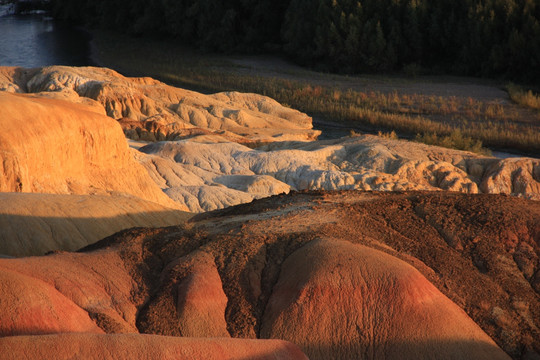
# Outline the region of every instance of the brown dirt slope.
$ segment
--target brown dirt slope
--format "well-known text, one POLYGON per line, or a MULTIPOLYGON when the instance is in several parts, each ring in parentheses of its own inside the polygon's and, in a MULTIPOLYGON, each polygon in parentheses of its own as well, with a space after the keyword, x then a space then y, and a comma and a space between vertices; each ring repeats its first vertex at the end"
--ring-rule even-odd
POLYGON ((517 358, 534 348, 538 352, 540 348, 538 325, 540 321, 540 268, 539 264, 540 220, 540 202, 515 199, 506 196, 411 192, 397 193, 345 192, 299 193, 292 197, 280 196, 199 216, 198 220, 210 216, 221 218, 229 229, 234 223, 242 237, 255 238, 254 233, 264 237, 290 237, 293 232, 302 244, 310 238, 328 236, 372 247, 388 253, 413 265, 442 292, 467 312, 507 352, 517 358), (270 235, 268 229, 274 229, 270 235))
POLYGON ((60 253, 42 257, 0 260, 0 267, 55 286, 61 294, 87 312, 99 327, 107 333, 134 332, 195 337, 222 336, 224 326, 229 336, 248 338, 279 338, 297 343, 310 358, 383 358, 396 359, 413 358, 480 359, 508 358, 504 352, 516 359, 538 355, 540 314, 539 278, 540 202, 498 195, 473 195, 421 192, 383 193, 344 191, 296 193, 269 198, 215 212, 198 215, 188 225, 158 229, 135 229, 121 232, 88 247, 78 254, 60 253))

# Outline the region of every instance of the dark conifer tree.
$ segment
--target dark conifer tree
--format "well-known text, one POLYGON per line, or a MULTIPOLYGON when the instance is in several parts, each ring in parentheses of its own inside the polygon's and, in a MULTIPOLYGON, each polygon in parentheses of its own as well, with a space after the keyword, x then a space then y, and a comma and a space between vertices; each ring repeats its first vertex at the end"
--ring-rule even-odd
POLYGON ((58 18, 89 25, 110 28, 133 34, 157 33, 187 42, 199 47, 222 51, 259 51, 280 49, 300 63, 332 71, 394 71, 413 63, 431 70, 481 76, 506 76, 519 80, 540 81, 540 4, 537 0, 271 0, 115 0, 52 0, 53 15, 58 18))

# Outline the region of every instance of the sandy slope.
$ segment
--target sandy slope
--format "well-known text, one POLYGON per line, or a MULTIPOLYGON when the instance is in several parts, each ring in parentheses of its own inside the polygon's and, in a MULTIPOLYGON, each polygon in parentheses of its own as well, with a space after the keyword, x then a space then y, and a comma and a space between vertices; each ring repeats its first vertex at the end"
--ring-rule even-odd
POLYGON ((155 227, 177 225, 186 221, 192 214, 165 207, 133 196, 73 195, 45 194, 30 193, 0 193, 0 254, 15 256, 41 255, 54 250, 74 251, 124 229, 140 226, 155 227))

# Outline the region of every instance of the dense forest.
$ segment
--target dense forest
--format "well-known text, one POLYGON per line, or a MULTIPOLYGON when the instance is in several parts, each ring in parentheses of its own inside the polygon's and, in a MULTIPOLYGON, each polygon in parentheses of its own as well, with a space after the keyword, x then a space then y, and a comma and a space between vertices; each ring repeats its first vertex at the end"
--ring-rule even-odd
POLYGON ((283 51, 300 63, 323 70, 343 72, 384 72, 403 71, 415 73, 421 71, 507 78, 530 82, 540 82, 540 0, 220 0, 52 0, 54 16, 92 26, 108 28, 137 35, 152 33, 171 37, 209 50, 250 52, 271 51, 283 51))

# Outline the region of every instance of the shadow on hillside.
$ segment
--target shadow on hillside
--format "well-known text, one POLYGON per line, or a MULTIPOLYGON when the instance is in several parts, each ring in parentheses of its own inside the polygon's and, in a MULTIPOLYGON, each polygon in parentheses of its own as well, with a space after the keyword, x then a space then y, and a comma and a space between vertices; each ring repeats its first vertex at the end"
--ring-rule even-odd
POLYGON ((175 210, 131 212, 109 216, 105 216, 88 213, 88 217, 66 217, 23 215, 0 214, 0 257, 15 257, 44 255, 51 251, 74 251, 84 247, 123 230, 136 227, 147 227, 154 228, 184 224, 193 214, 175 210))

